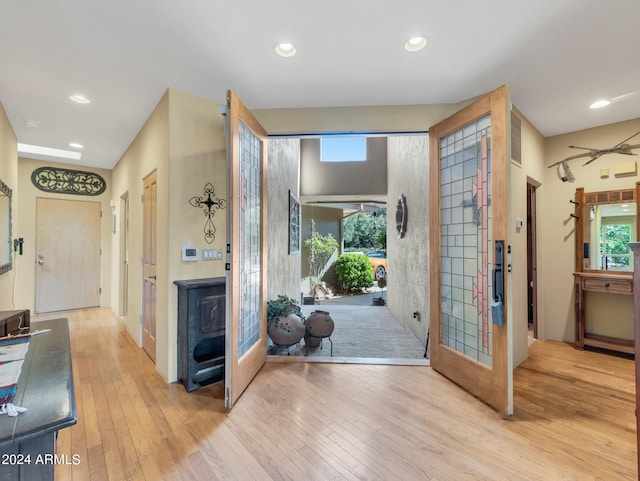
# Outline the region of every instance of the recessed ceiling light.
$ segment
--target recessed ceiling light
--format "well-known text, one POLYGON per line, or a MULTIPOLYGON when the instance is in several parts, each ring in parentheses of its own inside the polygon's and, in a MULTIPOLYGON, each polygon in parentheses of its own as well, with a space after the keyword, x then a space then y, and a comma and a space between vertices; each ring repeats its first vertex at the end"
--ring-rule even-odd
POLYGON ((79 94, 75 94, 68 97, 74 102, 82 104, 86 104, 91 103, 89 99, 83 95, 79 94))
POLYGON ((286 42, 275 44, 274 48, 277 54, 283 57, 293 57, 296 53, 296 49, 293 44, 286 42))
POLYGON ((25 120, 24 122, 25 126, 31 128, 35 128, 39 126, 39 122, 35 120, 25 120))
POLYGON ((415 36, 410 38, 405 42, 404 47, 406 51, 412 52, 416 52, 421 50, 425 48, 427 44, 429 39, 425 34, 421 36, 415 36))
POLYGON ((591 104, 590 107, 592 109, 597 109, 602 108, 607 106, 611 103, 610 100, 601 99, 603 100, 599 100, 591 104))
POLYGON ((68 145, 73 148, 82 149, 84 146, 82 144, 75 142, 73 142, 68 145))
POLYGON ((65 150, 45 147, 27 144, 18 143, 17 145, 19 153, 26 154, 32 154, 45 156, 59 158, 63 158, 73 160, 81 160, 81 153, 79 152, 65 150))

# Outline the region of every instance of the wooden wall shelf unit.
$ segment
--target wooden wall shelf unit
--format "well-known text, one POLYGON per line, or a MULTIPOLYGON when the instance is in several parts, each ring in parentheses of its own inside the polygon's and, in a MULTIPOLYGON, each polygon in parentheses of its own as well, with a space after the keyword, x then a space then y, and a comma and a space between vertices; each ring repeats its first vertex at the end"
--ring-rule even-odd
MULTIPOLYGON (((588 311, 586 299, 590 292, 606 295, 592 298, 591 307, 609 306, 609 302, 616 302, 615 297, 610 298, 607 296, 634 296, 633 261, 631 252, 607 251, 604 232, 611 226, 617 229, 624 225, 630 237, 630 242, 635 242, 640 239, 640 223, 638 219, 638 201, 640 197, 640 182, 633 188, 596 192, 584 192, 583 188, 576 189, 574 205, 575 209, 573 216, 576 220, 575 238, 576 242, 574 282, 575 310, 575 344, 577 348, 582 349, 587 346, 634 354, 634 339, 629 339, 589 332, 587 324, 588 311)), ((606 329, 610 322, 626 328, 633 325, 633 316, 620 318, 598 319, 601 315, 595 317, 606 329)), ((630 329, 624 329, 625 333, 630 329)))

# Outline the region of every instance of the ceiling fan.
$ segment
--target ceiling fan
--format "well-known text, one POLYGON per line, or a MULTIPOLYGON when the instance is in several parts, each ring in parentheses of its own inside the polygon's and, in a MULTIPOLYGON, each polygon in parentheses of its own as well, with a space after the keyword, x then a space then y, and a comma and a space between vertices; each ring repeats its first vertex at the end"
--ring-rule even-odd
POLYGON ((587 150, 589 152, 586 152, 568 157, 547 167, 550 168, 562 165, 566 169, 567 167, 566 162, 580 158, 591 157, 584 165, 585 166, 596 160, 602 156, 608 154, 638 155, 632 152, 632 150, 640 148, 640 144, 635 144, 631 145, 627 143, 630 140, 640 134, 640 131, 639 131, 612 147, 604 149, 597 149, 582 147, 572 145, 568 148, 587 150))

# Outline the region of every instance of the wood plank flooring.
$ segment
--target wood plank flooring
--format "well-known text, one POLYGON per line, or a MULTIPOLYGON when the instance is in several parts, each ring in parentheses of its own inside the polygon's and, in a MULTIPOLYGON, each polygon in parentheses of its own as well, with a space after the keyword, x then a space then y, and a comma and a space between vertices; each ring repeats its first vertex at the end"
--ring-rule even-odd
POLYGON ((515 372, 515 416, 502 421, 490 408, 454 385, 428 367, 345 364, 267 362, 231 413, 224 412, 221 385, 215 385, 187 394, 181 384, 166 384, 144 352, 137 347, 108 309, 90 309, 47 316, 69 318, 79 424, 59 432, 58 455, 79 456, 80 464, 56 466, 57 481, 102 480, 189 480, 259 481, 280 480, 453 481, 470 480, 529 481, 586 480, 599 481, 636 480, 634 361, 592 352, 581 352, 562 342, 537 342, 530 348, 530 357, 515 372))

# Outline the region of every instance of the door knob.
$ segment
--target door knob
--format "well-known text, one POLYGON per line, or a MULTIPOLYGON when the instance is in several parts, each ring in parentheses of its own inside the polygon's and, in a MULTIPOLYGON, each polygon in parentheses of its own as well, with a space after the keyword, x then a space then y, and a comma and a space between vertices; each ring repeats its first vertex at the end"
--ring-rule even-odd
POLYGON ((38 254, 37 257, 37 263, 39 264, 43 264, 44 262, 44 255, 40 254, 38 254))

